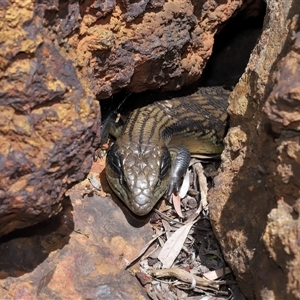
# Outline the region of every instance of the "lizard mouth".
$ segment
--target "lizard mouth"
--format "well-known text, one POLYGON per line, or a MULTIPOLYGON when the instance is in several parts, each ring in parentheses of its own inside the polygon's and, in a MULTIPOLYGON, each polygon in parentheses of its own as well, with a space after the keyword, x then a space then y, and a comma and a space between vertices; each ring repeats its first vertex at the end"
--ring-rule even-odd
POLYGON ((139 216, 143 216, 146 215, 151 212, 151 211, 158 201, 160 199, 155 199, 152 195, 143 193, 139 193, 138 195, 133 196, 129 198, 129 202, 125 203, 131 211, 135 214, 139 216))

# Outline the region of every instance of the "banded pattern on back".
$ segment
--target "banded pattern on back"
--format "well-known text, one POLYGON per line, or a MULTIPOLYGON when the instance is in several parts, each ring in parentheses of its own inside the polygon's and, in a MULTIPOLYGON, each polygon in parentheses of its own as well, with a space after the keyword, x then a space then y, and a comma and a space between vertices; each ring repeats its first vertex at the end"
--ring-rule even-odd
POLYGON ((158 141, 162 139, 167 143, 174 135, 189 136, 195 139, 213 131, 217 138, 222 139, 225 135, 227 115, 226 110, 228 105, 227 100, 230 92, 220 87, 209 87, 207 88, 202 88, 192 95, 156 102, 153 104, 137 109, 131 113, 125 124, 121 135, 123 140, 128 138, 128 141, 139 143, 148 143, 153 140, 158 141))
POLYGON ((210 88, 201 88, 195 93, 189 96, 177 97, 173 99, 160 101, 135 110, 131 113, 114 145, 108 150, 106 168, 107 180, 114 191, 132 211, 138 215, 144 215, 150 212, 160 198, 165 194, 176 193, 180 184, 181 179, 189 164, 190 153, 207 154, 216 154, 221 152, 223 148, 222 142, 227 126, 227 115, 228 97, 230 93, 221 87, 212 87, 210 88))

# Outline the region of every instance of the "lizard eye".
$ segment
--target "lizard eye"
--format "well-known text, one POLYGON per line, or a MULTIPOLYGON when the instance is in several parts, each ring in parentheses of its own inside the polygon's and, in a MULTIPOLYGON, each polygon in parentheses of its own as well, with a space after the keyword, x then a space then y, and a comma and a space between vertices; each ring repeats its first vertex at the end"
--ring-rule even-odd
POLYGON ((126 182, 123 171, 123 165, 121 160, 120 155, 118 151, 118 146, 115 144, 113 144, 107 153, 107 165, 111 166, 110 167, 119 177, 120 182, 124 185, 126 185, 126 182))
POLYGON ((167 148, 165 147, 163 150, 163 154, 161 158, 160 167, 160 173, 159 177, 160 181, 166 176, 169 171, 171 167, 171 157, 169 152, 167 148))
POLYGON ((106 157, 107 163, 114 172, 121 177, 123 173, 122 170, 122 164, 119 153, 118 152, 118 146, 115 144, 113 144, 110 148, 107 153, 107 159, 106 157))

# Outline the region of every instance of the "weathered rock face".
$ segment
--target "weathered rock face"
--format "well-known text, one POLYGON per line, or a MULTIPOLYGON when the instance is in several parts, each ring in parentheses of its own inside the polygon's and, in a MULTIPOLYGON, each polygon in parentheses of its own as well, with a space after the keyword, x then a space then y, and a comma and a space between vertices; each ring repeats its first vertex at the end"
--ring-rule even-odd
POLYGON ((60 211, 61 207, 60 200, 67 189, 76 182, 82 180, 89 171, 92 161, 92 154, 100 131, 99 105, 92 95, 88 94, 77 77, 75 69, 71 62, 62 56, 49 38, 46 30, 43 26, 43 16, 46 12, 46 6, 36 4, 32 1, 16 1, 12 3, 2 1, 0 28, 0 134, 1 138, 0 151, 0 235, 10 232, 14 229, 28 226, 48 218, 60 211))
POLYGON ((300 299, 300 189, 300 104, 300 85, 298 79, 300 75, 300 28, 294 17, 297 11, 298 15, 300 11, 299 6, 291 10, 292 23, 290 29, 293 37, 287 38, 288 50, 283 52, 283 57, 277 66, 279 71, 273 73, 272 79, 274 83, 274 87, 264 106, 265 117, 263 122, 270 125, 275 137, 276 155, 276 164, 270 164, 268 170, 274 176, 270 176, 274 185, 274 190, 277 204, 271 211, 268 216, 268 222, 262 239, 268 254, 278 267, 285 275, 285 280, 287 283, 286 292, 290 299, 300 299))
POLYGON ((215 188, 210 194, 211 217, 225 257, 235 272, 241 288, 248 299, 300 299, 300 246, 299 239, 300 227, 299 210, 300 196, 299 191, 300 183, 299 130, 300 113, 299 109, 300 93, 299 77, 300 73, 300 41, 298 16, 300 12, 299 2, 290 0, 282 2, 268 1, 268 9, 263 33, 251 56, 247 69, 232 93, 230 106, 231 126, 226 142, 221 171, 215 182, 215 188))
MULTIPOLYGON (((137 281, 129 270, 125 270, 126 261, 132 261, 147 242, 152 238, 153 231, 147 220, 140 220, 131 215, 124 205, 116 199, 115 202, 109 197, 92 189, 87 178, 68 191, 68 196, 63 199, 63 209, 59 214, 44 222, 21 230, 17 230, 0 238, 0 299, 87 299, 128 300, 132 299, 143 300, 149 299, 143 286, 137 281)), ((90 175, 98 179, 99 173, 102 173, 101 182, 104 189, 109 188, 106 186, 104 169, 105 160, 99 160, 93 164, 90 175)))
POLYGON ((191 83, 199 78, 207 61, 211 54, 215 34, 221 24, 231 17, 237 8, 241 7, 243 1, 239 0, 218 3, 214 1, 196 1, 176 0, 172 1, 154 0, 140 1, 87 1, 81 8, 84 14, 80 29, 68 42, 70 47, 76 49, 77 62, 80 67, 85 68, 87 76, 91 79, 94 92, 102 99, 110 96, 125 87, 134 92, 139 92, 151 89, 161 88, 165 90, 174 90, 191 83))

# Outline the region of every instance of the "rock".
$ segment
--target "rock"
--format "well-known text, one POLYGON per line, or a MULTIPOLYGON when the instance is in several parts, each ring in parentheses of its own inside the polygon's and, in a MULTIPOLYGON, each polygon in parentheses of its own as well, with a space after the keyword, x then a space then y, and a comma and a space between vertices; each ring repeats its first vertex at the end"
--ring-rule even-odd
POLYGON ((267 14, 262 35, 251 56, 245 72, 231 95, 229 108, 231 128, 225 140, 226 148, 222 156, 221 172, 216 179, 214 188, 209 195, 211 217, 216 234, 222 247, 225 258, 232 268, 237 278, 240 287, 247 299, 300 299, 299 287, 300 283, 300 253, 299 234, 300 230, 299 207, 300 166, 299 151, 299 127, 300 113, 298 109, 300 100, 299 69, 300 61, 299 48, 300 42, 298 16, 300 9, 297 1, 290 0, 285 2, 267 1, 267 14))
POLYGON ((243 1, 239 0, 219 4, 215 1, 197 2, 192 3, 181 0, 168 1, 156 0, 125 1, 121 2, 97 0, 89 2, 89 8, 83 4, 81 9, 85 11, 79 32, 74 34, 67 42, 71 52, 74 51, 78 65, 90 80, 94 91, 100 99, 107 98, 124 88, 134 92, 140 92, 152 89, 177 90, 183 86, 195 82, 200 76, 211 54, 214 41, 214 36, 221 24, 231 17, 236 10, 242 6, 243 1))
MULTIPOLYGON (((31 227, 13 232, 0 238, 0 299, 5 299, 9 296, 14 299, 103 299, 111 300, 120 299, 133 299, 144 300, 148 299, 146 291, 132 274, 131 269, 125 270, 126 261, 131 261, 152 237, 153 230, 150 225, 145 224, 148 220, 136 220, 128 211, 125 206, 105 195, 99 196, 98 191, 93 189, 87 178, 72 188, 62 202, 63 210, 56 216, 44 222, 31 227)), ((93 176, 99 181, 99 173, 103 174, 104 161, 98 161, 93 166, 89 177, 93 176)), ((105 177, 101 175, 101 185, 107 189, 105 177)), ((132 269, 138 269, 135 264, 132 269)))
POLYGON ((44 6, 27 1, 10 3, 2 1, 1 5, 5 8, 2 12, 1 22, 0 53, 0 133, 1 137, 0 154, 0 236, 17 228, 26 227, 47 219, 61 210, 61 199, 65 192, 77 182, 83 180, 88 173, 92 163, 93 152, 99 139, 100 121, 99 104, 79 79, 76 70, 70 61, 63 57, 59 50, 49 38, 43 27, 43 16, 46 12, 44 6))

